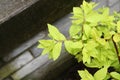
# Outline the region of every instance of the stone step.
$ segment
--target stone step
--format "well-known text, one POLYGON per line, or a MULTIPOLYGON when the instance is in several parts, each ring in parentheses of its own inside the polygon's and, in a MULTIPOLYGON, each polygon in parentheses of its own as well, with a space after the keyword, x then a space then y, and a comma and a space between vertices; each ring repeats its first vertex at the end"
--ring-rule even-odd
POLYGON ((79 0, 45 0, 10 0, 12 1, 6 0, 0 0, 0 57, 4 56, 6 53, 6 55, 11 52, 16 47, 17 47, 24 42, 28 40, 38 33, 44 29, 46 29, 46 25, 47 23, 51 23, 60 18, 61 17, 62 17, 70 12, 71 12, 73 6, 77 6, 83 1, 79 0))
POLYGON ((26 64, 33 59, 33 56, 31 56, 30 52, 25 52, 24 54, 18 57, 14 60, 1 68, 0 71, 0 80, 2 80, 8 76, 12 73, 24 66, 26 64))
MULTIPOLYGON (((70 55, 66 53, 65 49, 63 49, 61 55, 58 60, 55 61, 48 59, 47 55, 42 56, 38 56, 40 55, 42 50, 37 48, 36 46, 38 45, 38 40, 43 39, 49 38, 46 35, 47 31, 42 31, 44 32, 41 32, 35 36, 33 37, 35 38, 31 39, 20 46, 14 50, 14 52, 4 57, 3 56, 3 60, 7 63, 5 65, 0 68, 0 80, 7 80, 5 79, 12 80, 44 80, 52 80, 57 77, 63 72, 67 69, 74 65, 75 61, 73 57, 70 55), (51 76, 48 75, 51 74, 51 76), (55 75, 54 73, 55 71, 55 75)), ((67 32, 71 24, 71 22, 70 18, 71 14, 69 14, 63 17, 63 18, 59 20, 55 23, 52 25, 55 25, 60 31, 61 32, 66 36, 68 36, 68 32, 67 32)))

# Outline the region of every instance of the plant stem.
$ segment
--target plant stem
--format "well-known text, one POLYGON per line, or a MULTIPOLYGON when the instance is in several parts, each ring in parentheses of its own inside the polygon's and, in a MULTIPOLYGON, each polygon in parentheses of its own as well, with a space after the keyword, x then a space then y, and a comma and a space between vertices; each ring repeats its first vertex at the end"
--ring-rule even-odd
POLYGON ((112 41, 114 45, 115 49, 118 59, 119 63, 120 63, 119 53, 118 48, 116 43, 113 39, 114 34, 112 37, 112 41))
POLYGON ((83 9, 83 18, 82 29, 82 35, 83 37, 84 29, 84 25, 86 21, 85 18, 85 13, 83 9))

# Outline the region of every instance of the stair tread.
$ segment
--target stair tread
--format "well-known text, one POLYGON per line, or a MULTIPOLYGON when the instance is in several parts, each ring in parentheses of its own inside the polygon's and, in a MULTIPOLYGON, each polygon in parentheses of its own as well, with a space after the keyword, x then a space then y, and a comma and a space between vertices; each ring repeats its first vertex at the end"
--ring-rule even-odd
POLYGON ((29 7, 31 5, 38 1, 39 0, 10 0, 12 1, 6 0, 0 0, 0 23, 2 23, 9 19, 15 15, 21 12, 25 9, 29 7))

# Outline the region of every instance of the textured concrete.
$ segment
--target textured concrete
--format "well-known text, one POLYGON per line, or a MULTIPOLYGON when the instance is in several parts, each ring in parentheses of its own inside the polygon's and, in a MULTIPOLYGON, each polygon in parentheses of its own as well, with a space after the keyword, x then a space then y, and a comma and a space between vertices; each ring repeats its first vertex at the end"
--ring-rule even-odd
POLYGON ((71 66, 73 66, 75 61, 72 56, 71 56, 68 54, 64 53, 59 57, 60 58, 55 61, 48 60, 47 63, 46 63, 42 66, 41 66, 36 70, 29 75, 23 79, 21 80, 31 80, 29 79, 34 80, 54 80, 56 78, 67 69, 71 66))
POLYGON ((0 80, 4 79, 6 77, 15 71, 19 69, 25 65, 26 64, 33 59, 33 58, 29 52, 24 52, 26 53, 22 53, 24 54, 20 56, 11 62, 1 68, 0 69, 0 80))
POLYGON ((18 47, 15 49, 10 53, 4 57, 3 58, 4 61, 6 62, 10 61, 10 60, 18 55, 30 47, 34 44, 39 40, 44 38, 46 35, 46 33, 44 32, 40 32, 40 33, 33 37, 33 38, 22 44, 18 47))
POLYGON ((100 4, 96 7, 98 8, 103 7, 109 7, 110 9, 110 14, 111 14, 115 11, 120 12, 120 0, 93 0, 92 1, 100 4))
POLYGON ((40 56, 41 52, 42 54, 43 49, 41 49, 37 48, 38 44, 37 42, 36 44, 32 46, 29 50, 30 50, 34 57, 36 57, 40 56))
MULTIPOLYGON (((6 55, 12 51, 13 49, 17 47, 21 44, 32 38, 34 36, 41 31, 47 28, 46 24, 48 23, 52 23, 56 21, 58 19, 62 17, 70 12, 71 12, 73 6, 79 5, 81 2, 81 0, 23 0, 25 1, 19 0, 10 0, 12 1, 6 0, 0 0, 2 2, 0 3, 2 6, 0 8, 4 10, 1 11, 0 9, 1 15, 2 16, 9 16, 10 19, 7 19, 4 23, 0 24, 0 52, 5 54, 0 54, 0 57, 4 56, 6 53, 6 55)), ((4 17, 0 17, 3 19, 4 19, 4 17)))
POLYGON ((11 1, 7 0, 0 0, 0 23, 2 23, 8 19, 21 12, 28 7, 34 3, 38 1, 39 0, 9 0, 11 1))
MULTIPOLYGON (((50 59, 49 61, 47 55, 43 56, 40 56, 32 61, 28 64, 13 74, 12 77, 14 80, 20 80, 24 77, 32 72, 43 65, 50 61, 50 59)), ((41 74, 42 74, 42 73, 41 72, 41 74)))
POLYGON ((111 12, 117 11, 118 13, 120 10, 120 2, 118 2, 113 6, 109 8, 111 8, 111 12))
POLYGON ((108 4, 109 6, 113 6, 115 4, 119 2, 119 0, 108 0, 108 4))
MULTIPOLYGON (((60 58, 56 61, 55 62, 48 59, 48 61, 42 66, 38 66, 40 67, 34 72, 31 73, 31 75, 29 71, 29 73, 30 75, 29 75, 22 80, 30 80, 28 79, 37 80, 52 80, 59 76, 62 72, 74 64, 74 60, 72 59, 73 57, 67 54, 66 53, 65 49, 63 49, 61 53, 62 54, 60 58), (48 75, 51 74, 51 76, 48 75), (54 74, 55 72, 55 76, 54 74)), ((55 25, 60 31, 61 32, 66 35, 66 37, 68 36, 68 32, 66 31, 68 31, 71 24, 71 22, 70 18, 71 14, 66 15, 64 18, 63 18, 59 20, 55 23, 52 25, 55 25)), ((19 71, 14 75, 21 75, 25 69, 24 70, 19 71)), ((40 62, 42 64, 39 60, 36 65, 38 64, 40 65, 40 62)), ((29 65, 26 69, 30 69, 28 67, 30 67, 29 65)), ((42 60, 47 60, 47 59, 48 58, 44 59, 42 60)), ((31 66, 31 69, 33 68, 35 68, 31 66)), ((19 76, 15 77, 16 78, 19 76)))

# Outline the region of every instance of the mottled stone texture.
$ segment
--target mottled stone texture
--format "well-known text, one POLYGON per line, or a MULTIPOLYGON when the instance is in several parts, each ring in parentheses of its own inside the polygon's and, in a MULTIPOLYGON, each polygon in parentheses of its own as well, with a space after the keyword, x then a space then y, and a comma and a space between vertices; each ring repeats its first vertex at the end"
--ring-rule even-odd
MULTIPOLYGON (((0 5, 0 6, 4 7, 8 7, 6 8, 2 8, 6 10, 5 12, 8 13, 6 12, 10 13, 8 14, 3 13, 5 17, 0 17, 1 18, 4 20, 6 20, 8 21, 6 21, 0 25, 0 56, 2 56, 6 54, 7 53, 11 52, 12 50, 13 49, 18 46, 22 43, 34 36, 37 33, 46 28, 46 23, 51 23, 68 13, 71 12, 73 6, 78 6, 81 2, 81 0, 14 0, 10 1, 6 0, 1 0, 0 5), (27 4, 30 2, 32 4, 27 4), (9 15, 12 14, 13 14, 14 12, 14 15, 9 15), (6 15, 8 16, 6 19, 6 15), (5 4, 5 6, 2 5, 5 4), (16 10, 16 12, 13 11, 16 10), (21 12, 21 13, 18 12, 22 11, 21 12), (20 2, 23 1, 25 2, 20 2), (13 5, 10 5, 11 4, 13 5), (8 20, 7 19, 8 17, 8 20)), ((2 10, 3 12, 5 11, 3 10, 2 10)))
POLYGON ((25 65, 26 64, 33 59, 33 58, 29 52, 25 52, 24 55, 18 57, 14 60, 1 68, 0 71, 0 80, 2 80, 8 76, 12 73, 14 72, 25 65))
POLYGON ((120 0, 91 0, 97 3, 98 3, 100 4, 96 7, 99 8, 104 6, 105 7, 109 7, 110 8, 110 12, 111 14, 115 11, 120 12, 120 0))

